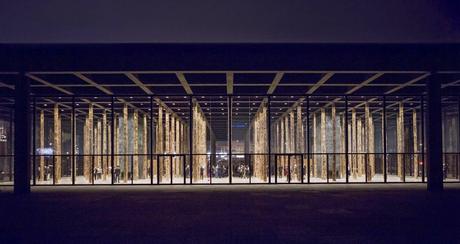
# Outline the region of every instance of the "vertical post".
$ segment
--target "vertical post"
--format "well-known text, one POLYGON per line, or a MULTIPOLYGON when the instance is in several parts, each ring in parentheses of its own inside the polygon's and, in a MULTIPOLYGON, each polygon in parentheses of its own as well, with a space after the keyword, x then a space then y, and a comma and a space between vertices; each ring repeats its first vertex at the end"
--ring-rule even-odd
POLYGON ((73 95, 72 99, 72 103, 71 122, 71 157, 72 179, 72 185, 75 185, 76 170, 75 153, 75 145, 76 135, 75 130, 76 132, 75 124, 76 126, 75 113, 75 98, 73 95))
POLYGON ((112 186, 114 183, 114 177, 115 157, 114 153, 115 149, 115 139, 114 141, 115 135, 115 124, 114 105, 114 98, 112 95, 111 100, 111 141, 111 182, 112 186))
POLYGON ((428 170, 427 190, 431 192, 441 192, 443 189, 442 155, 442 129, 441 106, 441 82, 435 71, 427 80, 426 86, 428 99, 427 104, 427 140, 429 142, 427 149, 427 172, 428 170))
MULTIPOLYGON (((9 115, 9 127, 10 137, 13 137, 12 132, 13 134, 14 128, 14 113, 10 108, 9 115)), ((9 160, 9 180, 12 181, 13 181, 14 167, 14 161, 12 157, 10 155, 9 160)), ((12 155, 13 154, 12 150, 14 150, 14 147, 13 147, 10 142, 10 147, 8 153, 8 154, 12 155)), ((35 170, 35 167, 34 168, 35 170)))
POLYGON ((384 158, 383 156, 384 162, 384 181, 386 184, 387 180, 387 138, 386 115, 386 96, 383 96, 383 150, 384 158))
POLYGON ((345 124, 344 128, 345 132, 345 146, 346 170, 346 183, 350 182, 349 181, 349 146, 348 141, 349 136, 348 131, 348 96, 345 96, 345 124))
MULTIPOLYGON (((268 136, 267 134, 268 152, 268 175, 269 185, 271 182, 271 104, 270 106, 271 101, 271 97, 272 96, 268 95, 267 100, 267 115, 268 119, 267 120, 267 130, 268 136)), ((276 173, 276 168, 275 171, 276 173)))
POLYGON ((30 145, 31 141, 30 126, 30 80, 27 79, 24 72, 20 72, 18 79, 15 86, 15 97, 14 116, 15 120, 14 133, 14 191, 17 194, 25 194, 30 193, 30 145))
POLYGON ((330 154, 326 153, 326 178, 328 184, 329 182, 329 155, 330 154))
POLYGON ((170 184, 173 184, 173 155, 172 153, 169 157, 171 159, 169 160, 170 166, 169 164, 170 168, 170 184))
POLYGON ((158 154, 156 155, 157 161, 157 173, 156 171, 157 175, 157 184, 160 184, 160 176, 159 178, 160 174, 160 167, 159 169, 160 163, 160 154, 158 154))
POLYGON ((307 135, 306 139, 307 141, 307 182, 310 183, 310 166, 311 168, 310 161, 310 123, 309 117, 310 111, 309 96, 307 96, 307 114, 306 118, 307 122, 307 135))
POLYGON ((55 155, 53 152, 52 159, 52 163, 53 167, 52 176, 53 180, 52 178, 52 185, 55 185, 56 183, 56 172, 55 168, 56 169, 55 155))
POLYGON ((287 155, 288 159, 288 163, 287 172, 288 170, 287 174, 288 172, 287 178, 288 176, 288 183, 292 182, 291 181, 291 156, 293 155, 287 155))
POLYGON ((274 161, 275 165, 275 185, 277 183, 278 169, 277 154, 275 154, 275 163, 274 161))
POLYGON ((457 153, 457 177, 460 181, 460 174, 459 170, 460 166, 460 96, 457 97, 458 101, 457 118, 457 153))
POLYGON ((193 129, 194 131, 193 124, 193 102, 191 94, 189 97, 189 152, 190 168, 189 166, 190 174, 190 184, 194 183, 193 182, 193 139, 193 129))
POLYGON ((228 115, 228 119, 227 123, 228 129, 228 147, 229 153, 228 162, 229 168, 228 166, 229 173, 228 171, 229 179, 229 183, 232 184, 232 98, 230 94, 228 97, 228 112, 227 110, 228 115))
POLYGON ((425 182, 425 164, 426 166, 425 157, 426 159, 425 154, 426 154, 425 149, 425 132, 426 134, 425 125, 425 116, 424 109, 425 111, 424 102, 424 97, 422 94, 421 99, 421 111, 420 109, 421 117, 420 115, 421 121, 421 149, 419 150, 421 153, 422 163, 421 168, 422 166, 422 182, 425 182))
MULTIPOLYGON (((131 154, 131 166, 130 164, 131 168, 130 166, 131 170, 131 184, 134 184, 134 154, 131 154)), ((129 171, 128 174, 129 176, 129 171)))
POLYGON ((150 155, 149 153, 150 161, 150 180, 152 185, 153 183, 153 137, 154 139, 153 130, 153 98, 151 95, 150 100, 150 125, 149 123, 150 129, 150 155))
MULTIPOLYGON (((33 176, 33 185, 36 185, 36 139, 36 99, 34 96, 33 101, 33 114, 32 133, 32 137, 31 137, 33 145, 32 148, 32 154, 33 170, 32 168, 33 176)), ((12 113, 10 113, 10 135, 13 130, 12 129, 12 113)), ((11 168, 10 166, 10 170, 11 172, 11 168)))

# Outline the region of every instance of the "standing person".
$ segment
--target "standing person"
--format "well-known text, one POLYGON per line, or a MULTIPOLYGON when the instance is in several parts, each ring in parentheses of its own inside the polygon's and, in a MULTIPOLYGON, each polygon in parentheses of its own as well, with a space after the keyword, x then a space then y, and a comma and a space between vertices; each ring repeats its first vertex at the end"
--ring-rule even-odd
POLYGON ((114 174, 115 172, 115 182, 118 183, 119 183, 120 169, 119 167, 116 167, 115 170, 114 174))
POLYGON ((204 168, 202 165, 200 168, 200 179, 203 180, 204 176, 204 168))

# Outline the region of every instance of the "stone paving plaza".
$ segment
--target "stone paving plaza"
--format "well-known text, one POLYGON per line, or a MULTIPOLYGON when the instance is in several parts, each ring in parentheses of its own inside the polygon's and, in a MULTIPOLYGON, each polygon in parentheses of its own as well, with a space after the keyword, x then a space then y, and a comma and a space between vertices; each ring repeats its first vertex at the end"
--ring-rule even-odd
POLYGON ((2 243, 30 242, 47 243, 119 242, 182 243, 333 243, 417 243, 453 243, 459 241, 458 231, 460 227, 460 184, 447 184, 444 193, 436 194, 427 192, 425 184, 383 184, 367 185, 361 184, 339 185, 278 185, 142 186, 51 187, 47 186, 33 187, 31 195, 13 195, 11 187, 0 187, 0 234, 2 243))

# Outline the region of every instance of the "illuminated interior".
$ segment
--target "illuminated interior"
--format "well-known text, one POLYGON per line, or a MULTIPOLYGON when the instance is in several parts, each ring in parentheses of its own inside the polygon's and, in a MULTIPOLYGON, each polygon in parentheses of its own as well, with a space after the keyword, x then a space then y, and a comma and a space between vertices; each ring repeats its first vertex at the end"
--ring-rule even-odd
MULTIPOLYGON (((426 72, 327 72, 317 71, 275 72, 160 72, 38 72, 28 74, 33 92, 31 103, 32 119, 32 185, 146 184, 231 184, 284 183, 333 183, 426 182, 426 168, 424 163, 426 143, 424 134, 426 97, 423 93, 426 72)), ((459 96, 443 96, 443 169, 445 181, 459 181, 460 153, 459 96)), ((14 75, 3 74, 0 122, 0 184, 13 184, 13 145, 12 141, 14 101, 10 95, 14 89, 14 75)), ((457 88, 456 77, 446 76, 444 89, 457 88)))

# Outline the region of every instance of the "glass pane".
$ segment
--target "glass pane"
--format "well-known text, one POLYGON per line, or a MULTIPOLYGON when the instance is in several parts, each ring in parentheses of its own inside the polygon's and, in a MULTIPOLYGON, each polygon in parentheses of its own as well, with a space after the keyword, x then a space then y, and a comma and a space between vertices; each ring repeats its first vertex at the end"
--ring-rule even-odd
POLYGON ((459 114, 460 102, 458 97, 443 97, 442 102, 442 129, 443 137, 442 135, 443 143, 443 165, 444 181, 460 181, 459 167, 460 169, 460 139, 459 128, 460 130, 459 121, 460 117, 459 114))
POLYGON ((4 184, 9 185, 13 184, 14 179, 14 165, 13 161, 14 149, 13 147, 14 143, 13 139, 14 123, 14 100, 6 96, 2 96, 0 99, 0 184, 4 184))
POLYGON ((268 157, 265 156, 268 152, 267 106, 268 98, 261 96, 237 96, 232 98, 232 152, 234 156, 232 156, 232 174, 233 178, 232 182, 249 183, 251 180, 249 176, 250 171, 249 168, 251 167, 254 182, 268 182, 268 157))
POLYGON ((213 183, 229 183, 229 163, 228 154, 229 150, 228 139, 228 96, 200 96, 194 97, 193 108, 193 147, 192 151, 194 155, 193 160, 193 181, 200 183, 212 182, 213 183), (212 179, 206 179, 207 173, 212 179))
POLYGON ((387 140, 387 181, 392 182, 397 182, 406 181, 413 182, 422 180, 422 166, 421 141, 422 137, 421 122, 421 113, 420 111, 421 101, 419 97, 404 96, 391 96, 387 98, 386 106, 387 140))

